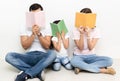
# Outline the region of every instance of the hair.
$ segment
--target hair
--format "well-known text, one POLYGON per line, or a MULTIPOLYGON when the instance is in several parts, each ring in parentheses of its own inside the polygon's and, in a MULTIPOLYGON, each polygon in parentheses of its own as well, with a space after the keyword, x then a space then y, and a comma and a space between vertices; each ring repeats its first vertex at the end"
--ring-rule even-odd
POLYGON ((84 8, 79 12, 84 13, 92 13, 91 9, 89 8, 84 8))
MULTIPOLYGON (((84 8, 79 12, 84 13, 88 14, 86 13, 92 13, 92 10, 89 8, 84 8)), ((95 27, 96 27, 96 26, 95 25, 95 27)))
POLYGON ((41 11, 43 11, 43 7, 39 4, 37 3, 32 4, 29 8, 29 11, 33 11, 39 9, 40 7, 41 11))
MULTIPOLYGON (((49 49, 54 49, 54 46, 52 40, 51 41, 51 45, 50 43, 49 49)), ((51 39, 53 37, 52 35, 51 39)))
POLYGON ((61 20, 56 20, 52 23, 58 24, 60 21, 61 20))

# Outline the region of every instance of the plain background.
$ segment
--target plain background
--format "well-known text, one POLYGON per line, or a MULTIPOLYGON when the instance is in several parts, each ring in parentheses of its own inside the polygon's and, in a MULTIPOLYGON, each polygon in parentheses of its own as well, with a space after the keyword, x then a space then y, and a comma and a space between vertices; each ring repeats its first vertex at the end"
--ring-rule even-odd
POLYGON ((118 0, 1 0, 0 3, 0 59, 4 59, 6 53, 13 51, 19 52, 23 52, 24 51, 20 43, 19 32, 20 28, 23 24, 25 20, 25 12, 27 12, 29 7, 32 3, 40 3, 43 7, 46 13, 46 17, 47 23, 53 22, 55 20, 60 19, 64 19, 67 26, 69 30, 71 36, 70 41, 70 46, 68 50, 70 55, 72 55, 74 43, 72 39, 72 29, 74 28, 75 12, 79 12, 82 8, 89 7, 95 13, 97 13, 97 17, 96 26, 97 27, 101 30, 102 36, 102 38, 98 41, 96 52, 98 55, 102 55, 109 56, 113 58, 120 58, 120 36, 120 11, 119 9, 120 5, 120 1, 118 0))

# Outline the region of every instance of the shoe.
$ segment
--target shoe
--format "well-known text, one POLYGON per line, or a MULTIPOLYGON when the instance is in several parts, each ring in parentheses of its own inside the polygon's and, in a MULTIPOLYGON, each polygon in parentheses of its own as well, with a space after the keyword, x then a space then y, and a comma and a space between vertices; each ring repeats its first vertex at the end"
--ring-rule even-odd
POLYGON ((46 80, 45 79, 45 75, 44 70, 39 74, 37 75, 37 79, 38 78, 42 81, 46 80))
POLYGON ((107 68, 106 71, 107 69, 106 74, 111 74, 112 75, 116 74, 116 71, 112 68, 107 68))
POLYGON ((14 80, 17 81, 25 81, 30 78, 30 76, 24 72, 20 72, 17 76, 18 77, 14 80))
POLYGON ((76 74, 80 73, 80 69, 79 68, 75 68, 74 70, 75 74, 76 74))

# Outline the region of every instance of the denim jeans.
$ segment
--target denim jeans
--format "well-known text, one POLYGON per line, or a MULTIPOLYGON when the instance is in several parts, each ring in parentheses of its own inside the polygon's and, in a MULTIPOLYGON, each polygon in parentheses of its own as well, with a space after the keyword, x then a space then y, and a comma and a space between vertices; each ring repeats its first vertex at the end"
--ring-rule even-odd
POLYGON ((71 63, 73 67, 76 67, 82 69, 80 70, 85 70, 90 72, 99 73, 100 72, 100 68, 108 67, 112 65, 113 61, 111 58, 104 56, 98 56, 94 54, 90 55, 74 55, 72 59, 71 58, 71 63))
POLYGON ((56 58, 53 63, 53 67, 52 65, 53 70, 58 71, 60 70, 62 65, 68 70, 71 70, 73 68, 68 57, 60 57, 60 56, 56 58))
POLYGON ((55 52, 54 54, 52 50, 50 50, 46 53, 40 51, 36 51, 28 52, 24 54, 17 53, 13 52, 7 54, 5 60, 6 58, 6 61, 18 69, 25 72, 26 73, 32 77, 34 77, 40 73, 43 71, 41 70, 44 70, 48 65, 52 64, 52 63, 56 57, 55 52))

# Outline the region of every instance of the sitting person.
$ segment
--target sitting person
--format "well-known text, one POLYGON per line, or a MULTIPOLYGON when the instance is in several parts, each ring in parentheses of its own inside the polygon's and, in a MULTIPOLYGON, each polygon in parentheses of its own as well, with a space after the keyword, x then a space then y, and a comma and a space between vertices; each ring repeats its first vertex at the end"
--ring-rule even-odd
MULTIPOLYGON (((38 78, 42 81, 45 79, 43 74, 43 70, 53 62, 56 57, 55 53, 53 53, 53 51, 48 50, 51 42, 51 33, 48 33, 48 30, 44 29, 40 29, 42 28, 37 25, 35 25, 31 27, 31 30, 28 29, 28 27, 23 27, 23 29, 21 31, 21 36, 20 34, 21 42, 21 43, 24 49, 27 50, 26 53, 20 54, 22 53, 11 52, 7 54, 5 58, 8 63, 9 63, 21 71, 23 71, 19 73, 21 74, 18 74, 16 79, 14 80, 17 81, 26 81, 28 79, 37 77, 38 78)), ((43 11, 43 9, 41 5, 36 3, 30 6, 29 11, 35 13, 42 11, 43 11)))
MULTIPOLYGON (((63 66, 68 70, 71 70, 72 68, 72 66, 71 66, 69 58, 67 53, 67 49, 69 46, 69 37, 68 33, 65 34, 63 30, 61 34, 58 32, 56 33, 57 37, 53 36, 52 39, 53 48, 55 49, 57 56, 58 57, 54 60, 52 68, 54 69, 52 70, 58 71, 62 68, 60 67, 63 66)), ((61 20, 57 20, 52 23, 58 24, 60 21, 61 20)))
MULTIPOLYGON (((72 60, 71 58, 71 63, 74 68, 75 66, 75 73, 77 74, 81 71, 79 70, 83 70, 95 73, 101 73, 112 74, 112 75, 116 73, 114 69, 110 67, 111 68, 107 68, 112 65, 113 61, 110 57, 104 56, 99 56, 94 53, 95 46, 97 43, 97 42, 101 36, 100 37, 100 33, 99 30, 95 27, 96 28, 82 27, 78 27, 80 28, 75 28, 74 32, 73 30, 73 36, 74 34, 73 38, 76 46, 74 52, 72 60)), ((82 9, 80 12, 82 13, 89 14, 87 13, 92 13, 91 9, 87 8, 82 9)))

